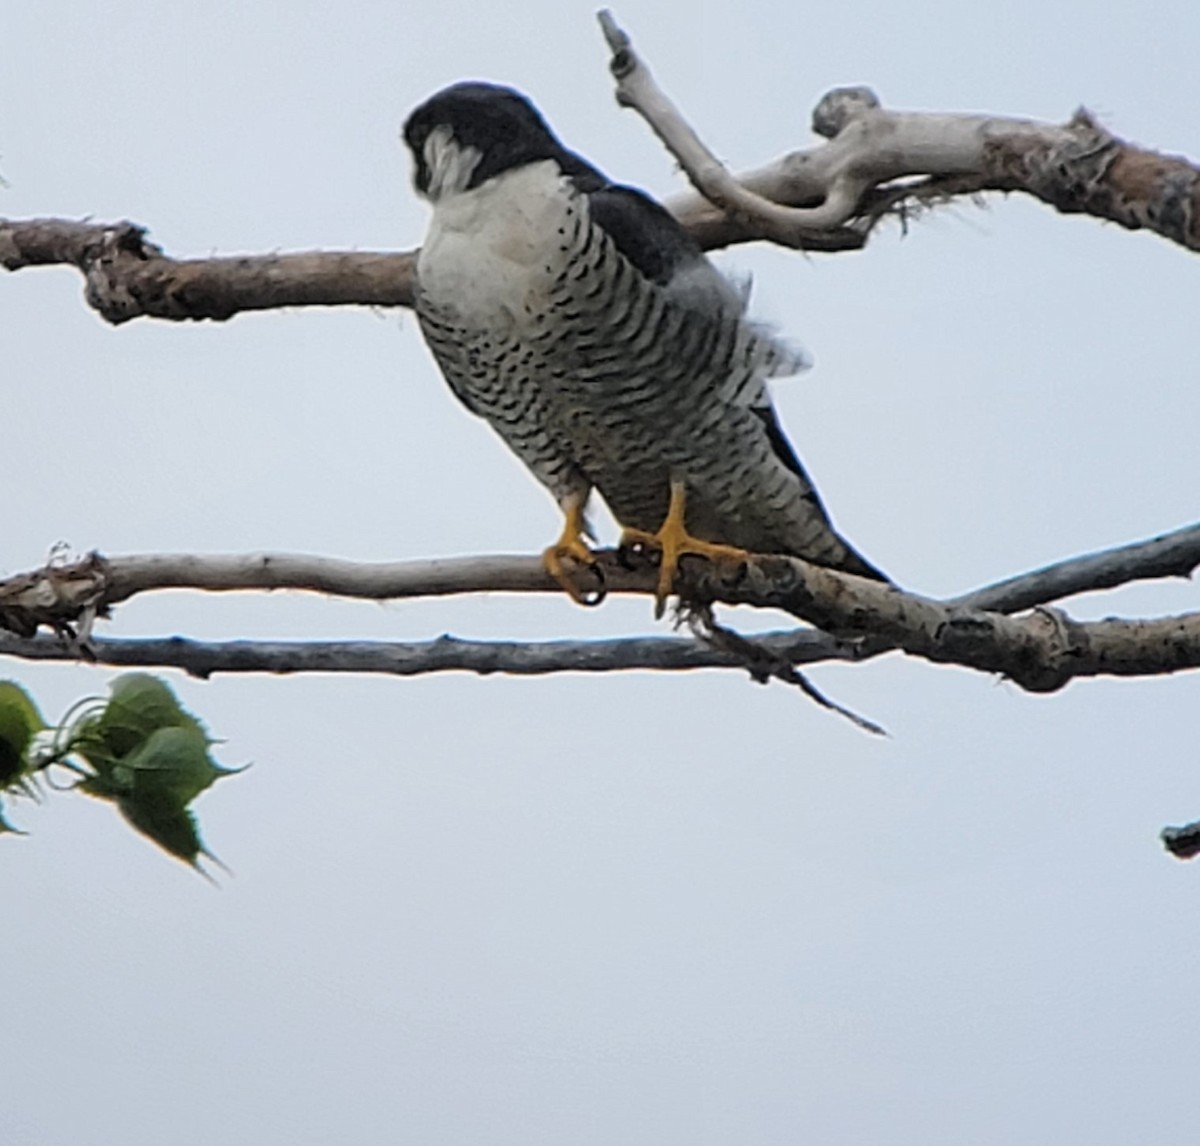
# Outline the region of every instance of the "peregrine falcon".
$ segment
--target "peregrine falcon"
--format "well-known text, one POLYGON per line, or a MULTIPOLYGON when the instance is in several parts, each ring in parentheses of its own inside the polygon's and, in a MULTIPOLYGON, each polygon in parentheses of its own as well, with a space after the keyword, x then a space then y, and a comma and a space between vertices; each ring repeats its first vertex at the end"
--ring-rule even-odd
POLYGON ((598 490, 623 528, 622 543, 652 545, 662 552, 657 601, 660 614, 681 554, 745 557, 745 551, 794 555, 825 566, 880 580, 885 578, 836 533, 808 476, 784 435, 766 389, 766 378, 794 373, 805 365, 803 356, 745 318, 745 297, 706 258, 694 240, 663 207, 637 189, 612 183, 595 167, 562 145, 527 98, 511 88, 466 81, 439 91, 409 115, 403 136, 415 159, 414 187, 432 206, 432 220, 418 259, 416 311, 423 334, 448 384, 469 410, 485 419, 556 499, 565 517, 562 535, 544 554, 545 566, 576 599, 583 599, 571 575, 574 561, 590 565, 585 508, 592 489, 598 490))

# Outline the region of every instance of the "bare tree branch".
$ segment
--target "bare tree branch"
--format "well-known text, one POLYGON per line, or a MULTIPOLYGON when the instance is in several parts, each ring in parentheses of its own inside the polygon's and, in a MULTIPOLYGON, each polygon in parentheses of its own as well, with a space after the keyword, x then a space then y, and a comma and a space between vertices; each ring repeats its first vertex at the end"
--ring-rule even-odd
MULTIPOLYGON (((1044 606, 1062 596, 1150 577, 1183 576, 1200 563, 1200 524, 1144 542, 1065 561, 943 603, 784 556, 763 556, 717 564, 688 557, 681 568, 683 600, 700 607, 716 602, 782 609, 825 632, 771 635, 759 652, 776 666, 828 659, 864 659, 894 648, 922 658, 1002 674, 1030 691, 1053 691, 1077 676, 1159 674, 1200 666, 1200 613, 1164 618, 1079 622, 1044 606), (1006 614, 1033 606, 1036 610, 1018 618, 1006 614)), ((297 555, 149 555, 105 558, 95 554, 75 563, 59 563, 0 582, 0 626, 15 634, 0 649, 9 655, 47 657, 52 644, 33 636, 40 625, 69 636, 82 620, 85 642, 59 646, 62 658, 150 655, 192 671, 297 671, 316 666, 291 647, 248 643, 207 647, 173 641, 122 645, 87 638, 86 625, 136 594, 172 588, 224 591, 288 589, 367 599, 393 599, 484 592, 544 592, 557 590, 537 557, 491 557, 371 564, 297 555)), ((755 660, 711 639, 658 645, 608 643, 597 653, 592 642, 556 642, 545 647, 513 644, 314 646, 321 671, 331 671, 339 648, 351 659, 342 671, 356 671, 366 648, 380 667, 360 671, 439 671, 434 665, 477 671, 529 672, 528 663, 557 666, 536 671, 563 671, 587 664, 589 672, 633 668, 741 667, 755 672, 755 660), (447 648, 463 659, 447 663, 447 648)), ((607 551, 597 555, 608 591, 650 595, 656 584, 656 569, 648 556, 607 551)))
POLYGON ((1200 526, 1199 522, 1147 540, 1059 562, 1001 581, 952 599, 949 604, 1010 614, 1082 593, 1109 589, 1134 581, 1175 577, 1187 579, 1200 564, 1200 526))
MULTIPOLYGON (((736 177, 726 170, 664 94, 611 15, 600 16, 610 46, 619 102, 637 109, 677 159, 698 191, 671 198, 667 205, 706 250, 761 239, 809 250, 835 251, 861 248, 879 220, 956 197, 994 191, 1028 193, 1064 212, 1084 212, 1131 229, 1146 228, 1189 249, 1200 250, 1200 169, 1185 159, 1138 148, 1109 134, 1083 109, 1062 127, 1009 117, 888 111, 868 88, 833 89, 820 100, 813 114, 813 130, 827 141, 736 177)), ((11 271, 37 265, 72 265, 85 274, 87 303, 114 325, 140 316, 171 320, 224 320, 244 310, 321 305, 412 306, 415 281, 415 253, 318 252, 193 259, 173 259, 146 239, 146 229, 131 222, 95 223, 56 219, 0 220, 0 265, 11 271)))
POLYGON ((788 558, 763 556, 733 571, 717 564, 704 571, 690 590, 699 599, 782 609, 822 629, 844 635, 856 634, 887 643, 909 654, 938 663, 949 663, 1002 675, 1028 691, 1055 691, 1079 675, 1151 675, 1200 666, 1200 613, 1152 620, 1074 621, 1063 612, 1043 607, 1017 618, 997 613, 939 602, 788 558))
MULTIPOLYGON (((17 620, 24 609, 35 624, 50 622, 56 604, 69 621, 85 603, 105 609, 145 592, 167 589, 196 589, 214 592, 287 589, 374 600, 500 592, 551 592, 559 588, 537 556, 505 555, 368 563, 309 555, 260 553, 223 555, 149 554, 104 558, 96 553, 78 562, 53 561, 44 568, 0 581, 0 624, 19 632, 17 620)), ((949 606, 1012 613, 1083 592, 1111 588, 1135 580, 1187 575, 1200 564, 1200 526, 1200 522, 1150 539, 1069 559, 987 586, 946 602, 949 606)), ((608 592, 644 594, 653 590, 657 581, 652 559, 602 550, 598 555, 608 592)), ((794 563, 798 569, 815 568, 796 558, 762 556, 753 563, 794 563)), ((708 567, 707 561, 686 558, 685 572, 708 567)), ((874 582, 879 595, 897 591, 874 582)))
MULTIPOLYGON (((244 640, 205 642, 178 637, 141 639, 94 638, 89 645, 95 662, 117 666, 171 666, 203 679, 217 673, 371 673, 409 676, 458 671, 480 674, 537 675, 567 672, 600 673, 637 670, 680 671, 746 667, 742 654, 720 649, 703 640, 674 637, 650 637, 532 642, 466 640, 447 635, 428 642, 327 641, 284 642, 244 640)), ((753 637, 754 648, 789 664, 856 659, 855 645, 815 630, 801 628, 753 637)), ((70 643, 55 637, 16 638, 0 633, 0 654, 40 661, 78 661, 79 653, 70 643)))
POLYGON ((225 320, 244 310, 321 305, 412 306, 415 280, 415 253, 324 252, 179 260, 166 256, 158 246, 146 240, 146 229, 130 222, 100 224, 56 219, 0 220, 0 265, 11 271, 34 265, 68 264, 76 267, 85 275, 87 302, 114 326, 139 316, 173 320, 225 320))
POLYGON ((598 16, 610 49, 618 103, 637 110, 676 159, 700 194, 668 204, 706 246, 761 237, 787 246, 813 249, 830 235, 841 235, 847 247, 860 245, 877 220, 908 202, 925 203, 989 191, 1022 191, 1066 213, 1087 213, 1132 229, 1146 228, 1189 249, 1200 250, 1200 169, 1185 159, 1135 147, 1110 134, 1083 108, 1063 127, 1008 117, 897 112, 884 109, 875 93, 864 87, 834 89, 822 98, 813 113, 813 131, 830 141, 814 150, 796 152, 760 170, 735 178, 702 142, 656 83, 608 11, 598 16))

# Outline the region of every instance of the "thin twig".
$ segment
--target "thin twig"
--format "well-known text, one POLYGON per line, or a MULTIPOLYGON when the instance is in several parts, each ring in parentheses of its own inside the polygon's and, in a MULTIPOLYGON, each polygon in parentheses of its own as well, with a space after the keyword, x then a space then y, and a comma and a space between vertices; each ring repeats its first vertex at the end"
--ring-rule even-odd
POLYGON ((786 658, 760 640, 752 640, 717 622, 710 606, 685 604, 681 608, 685 620, 700 640, 740 661, 754 680, 764 683, 773 678, 795 687, 820 706, 843 717, 861 729, 874 735, 887 736, 886 730, 880 725, 831 700, 786 658))

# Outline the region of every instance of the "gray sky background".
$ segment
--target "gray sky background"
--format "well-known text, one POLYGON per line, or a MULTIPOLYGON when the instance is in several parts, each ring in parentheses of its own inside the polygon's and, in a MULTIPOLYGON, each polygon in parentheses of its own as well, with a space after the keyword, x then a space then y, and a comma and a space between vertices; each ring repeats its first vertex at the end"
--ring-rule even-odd
MULTIPOLYGON (((218 892, 130 832, 109 807, 69 796, 12 811, 32 837, 0 839, 5 898, 2 1138, 4 1146, 524 1142, 1122 1145, 1168 1138, 1194 1122, 1200 1082, 1187 1035, 1200 1017, 1200 869, 1164 857, 1159 827, 1200 815, 1196 678, 1084 683, 1038 698, 981 675, 893 658, 813 671, 817 684, 892 731, 874 740, 782 687, 757 688, 735 673, 534 679, 170 678, 248 771, 199 802, 209 845, 237 871, 218 892)), ((901 583, 929 594, 953 593, 1061 557, 1145 537, 1198 518, 1196 260, 1165 242, 1016 201, 942 209, 903 238, 885 229, 865 253, 828 258, 740 248, 724 264, 756 276, 755 310, 809 346, 817 368, 776 390, 783 418, 843 531, 901 583)), ((529 91, 567 142, 616 177, 665 196, 682 184, 641 121, 616 107, 590 3, 94 4, 8 2, 0 83, 0 215, 131 217, 173 254, 415 246, 426 224, 397 135, 405 112, 438 87, 465 76, 501 79, 529 91)), ((342 310, 255 314, 221 325, 108 327, 82 305, 78 275, 56 268, 0 278, 5 572, 36 566, 56 540, 108 552, 294 550, 372 559, 539 550, 558 528, 553 504, 502 447, 447 394, 408 314, 342 310)), ((1080 3, 625 3, 615 12, 709 144, 739 168, 807 143, 810 108, 831 85, 868 82, 890 107, 985 111, 1061 120, 1085 102, 1119 135, 1199 156, 1195 59, 1200 7, 1181 0, 1154 8, 1080 3)), ((590 613, 554 599, 452 600, 394 606, 176 594, 123 606, 109 632, 226 637, 580 636, 660 631, 647 601, 613 601, 590 613)), ((53 718, 112 677, 108 670, 7 664, 53 718)), ((1196 587, 1178 582, 1079 600, 1079 616, 1194 610, 1196 587)))

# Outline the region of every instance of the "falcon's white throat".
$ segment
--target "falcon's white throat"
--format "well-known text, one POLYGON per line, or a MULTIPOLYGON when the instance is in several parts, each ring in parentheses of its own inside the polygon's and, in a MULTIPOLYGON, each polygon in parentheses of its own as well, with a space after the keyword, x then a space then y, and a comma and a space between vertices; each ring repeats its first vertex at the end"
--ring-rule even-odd
POLYGON ((431 131, 425 142, 423 150, 424 161, 429 172, 429 181, 425 193, 429 201, 436 202, 445 196, 461 193, 467 189, 472 175, 481 160, 481 153, 477 148, 459 145, 448 126, 440 126, 431 131))

